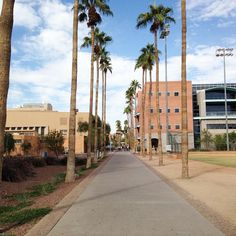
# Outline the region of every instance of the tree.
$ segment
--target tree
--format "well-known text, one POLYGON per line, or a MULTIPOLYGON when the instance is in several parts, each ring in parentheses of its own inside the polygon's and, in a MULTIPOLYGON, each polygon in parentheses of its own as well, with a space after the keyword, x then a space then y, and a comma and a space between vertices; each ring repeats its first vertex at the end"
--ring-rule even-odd
POLYGON ((144 156, 146 154, 144 145, 145 135, 145 112, 146 94, 146 87, 147 75, 148 63, 146 55, 146 51, 144 47, 142 50, 141 48, 141 54, 136 61, 135 68, 135 70, 139 68, 142 68, 142 99, 141 105, 142 103, 141 116, 142 123, 141 128, 141 154, 144 156))
POLYGON ((53 151, 55 154, 57 158, 61 152, 62 153, 64 150, 63 143, 64 145, 64 138, 62 132, 59 132, 55 130, 51 131, 44 137, 44 142, 49 150, 53 151))
POLYGON ((105 15, 113 15, 112 11, 111 11, 109 6, 106 4, 106 0, 82 0, 82 4, 84 5, 87 12, 88 17, 87 26, 92 29, 91 30, 91 60, 90 81, 90 90, 89 121, 88 140, 87 161, 86 168, 90 168, 91 164, 91 151, 92 131, 92 121, 93 101, 93 96, 94 76, 94 60, 95 56, 94 52, 95 40, 94 42, 95 36, 95 27, 102 22, 102 20, 101 16, 97 11, 97 10, 101 13, 105 15))
POLYGON ((156 68, 156 90, 155 92, 156 96, 157 128, 159 143, 158 141, 159 149, 159 166, 163 165, 163 160, 162 141, 160 123, 159 99, 159 68, 158 47, 158 39, 157 34, 159 30, 163 29, 164 25, 170 22, 175 22, 174 18, 173 18, 169 15, 171 15, 173 11, 172 9, 168 7, 164 7, 163 5, 155 6, 157 5, 150 5, 150 7, 149 12, 143 13, 142 13, 138 16, 137 23, 136 27, 138 28, 147 27, 147 24, 151 24, 150 30, 154 35, 155 60, 156 68))
MULTIPOLYGON (((134 102, 134 112, 136 112, 137 107, 136 107, 137 105, 136 100, 136 96, 137 90, 141 88, 141 84, 136 80, 132 80, 130 86, 133 90, 134 94, 133 98, 134 102)), ((137 142, 136 137, 136 133, 135 129, 136 130, 134 126, 133 128, 134 128, 133 132, 134 130, 133 134, 135 138, 135 144, 134 142, 135 146, 135 150, 137 149, 136 142, 137 142)), ((133 125, 135 126, 135 124, 133 125)), ((133 117, 132 118, 133 120, 133 117)))
POLYGON ((182 121, 182 168, 182 178, 187 179, 185 178, 189 178, 188 156, 188 129, 187 108, 187 89, 186 68, 186 34, 187 30, 186 19, 186 0, 181 0, 181 7, 182 27, 182 54, 181 75, 181 99, 182 107, 181 111, 182 121))
POLYGON ((31 143, 25 140, 21 145, 21 148, 24 154, 24 155, 28 155, 29 152, 32 147, 31 143))
POLYGON ((203 129, 201 133, 201 141, 204 145, 207 150, 209 150, 210 146, 210 145, 213 141, 213 139, 212 135, 208 130, 204 129, 203 129))
POLYGON ((69 138, 68 142, 69 150, 67 161, 67 169, 66 173, 65 182, 73 182, 75 179, 75 143, 76 111, 77 113, 76 104, 77 82, 77 69, 78 41, 78 21, 83 22, 86 18, 85 11, 84 13, 84 8, 81 4, 80 5, 78 0, 74 0, 74 5, 73 10, 74 8, 73 21, 73 38, 72 59, 72 68, 71 89, 70 105, 69 126, 69 138))
POLYGON ((102 72, 102 95, 103 99, 102 106, 102 119, 103 129, 102 127, 103 133, 103 137, 102 141, 103 145, 103 149, 105 152, 105 148, 106 144, 105 142, 106 134, 106 130, 105 126, 106 122, 106 100, 107 82, 107 72, 113 73, 112 72, 111 59, 109 56, 109 52, 104 48, 103 47, 101 51, 100 62, 100 68, 102 72))
MULTIPOLYGON (((96 88, 95 103, 95 123, 94 150, 94 163, 97 163, 97 159, 98 139, 98 134, 97 130, 98 124, 97 126, 98 120, 98 99, 99 79, 99 62, 101 54, 102 46, 105 46, 107 43, 112 41, 112 38, 104 33, 105 32, 100 32, 99 28, 97 26, 94 31, 94 38, 95 48, 94 48, 96 64, 97 72, 96 88)), ((83 44, 81 45, 82 49, 84 47, 91 47, 92 40, 91 37, 85 37, 84 40, 83 44)))
POLYGON ((214 136, 213 141, 215 145, 217 151, 227 150, 225 149, 227 149, 226 144, 226 135, 222 134, 218 134, 214 136))
POLYGON ((121 122, 120 120, 116 120, 116 130, 118 131, 122 131, 121 122))
POLYGON ((4 139, 6 119, 6 113, 7 99, 9 84, 10 61, 11 59, 11 41, 13 22, 13 12, 15 0, 3 0, 2 3, 2 9, 0 17, 0 86, 0 141, 0 183, 2 180, 3 156, 4 152, 4 139))
POLYGON ((15 141, 12 134, 7 132, 6 132, 4 136, 4 154, 5 152, 7 156, 9 156, 11 151, 13 151, 15 148, 15 141))

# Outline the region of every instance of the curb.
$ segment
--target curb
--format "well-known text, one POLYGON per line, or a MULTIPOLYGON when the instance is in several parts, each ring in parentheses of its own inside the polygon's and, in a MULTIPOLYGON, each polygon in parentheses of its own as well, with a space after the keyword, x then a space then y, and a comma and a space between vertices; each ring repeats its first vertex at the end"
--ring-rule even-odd
POLYGON ((54 227, 57 223, 71 207, 76 199, 77 199, 86 188, 90 182, 91 182, 112 157, 111 153, 108 158, 102 162, 100 166, 95 169, 86 177, 67 195, 53 208, 53 211, 44 217, 25 234, 25 236, 46 236, 54 227))

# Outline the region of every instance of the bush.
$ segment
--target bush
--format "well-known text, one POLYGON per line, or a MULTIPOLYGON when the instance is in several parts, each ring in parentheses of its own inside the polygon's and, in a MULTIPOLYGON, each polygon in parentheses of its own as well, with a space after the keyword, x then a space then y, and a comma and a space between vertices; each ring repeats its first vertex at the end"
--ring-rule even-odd
POLYGON ((60 165, 60 160, 54 157, 47 157, 45 158, 44 158, 46 162, 47 165, 60 165))
MULTIPOLYGON (((86 165, 86 160, 87 162, 86 158, 75 158, 75 165, 78 166, 86 165)), ((63 165, 67 165, 67 157, 64 157, 60 159, 60 164, 63 165)))
POLYGON ((28 157, 24 159, 31 161, 29 162, 31 162, 33 166, 37 168, 38 167, 43 167, 47 165, 47 164, 44 158, 40 157, 28 157))
POLYGON ((35 175, 34 168, 31 162, 28 160, 24 158, 14 157, 5 157, 3 160, 3 172, 2 176, 4 181, 15 182, 19 182, 26 179, 27 177, 31 177, 35 175))

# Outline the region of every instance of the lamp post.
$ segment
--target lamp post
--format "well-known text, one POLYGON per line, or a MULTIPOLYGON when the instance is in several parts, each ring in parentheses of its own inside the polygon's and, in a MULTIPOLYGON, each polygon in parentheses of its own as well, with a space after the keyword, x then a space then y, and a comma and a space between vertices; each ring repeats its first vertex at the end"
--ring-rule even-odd
POLYGON ((226 77, 226 68, 225 57, 228 56, 233 56, 233 48, 220 48, 216 50, 216 56, 219 57, 223 57, 224 73, 224 91, 225 107, 225 114, 226 130, 226 137, 227 151, 229 151, 229 140, 228 123, 228 115, 227 100, 226 77))
POLYGON ((168 110, 168 91, 167 74, 167 37, 169 34, 170 33, 169 29, 169 25, 165 25, 165 26, 162 32, 161 33, 160 37, 161 39, 165 39, 165 86, 166 94, 165 92, 166 106, 166 150, 167 152, 167 148, 169 144, 169 127, 168 110))

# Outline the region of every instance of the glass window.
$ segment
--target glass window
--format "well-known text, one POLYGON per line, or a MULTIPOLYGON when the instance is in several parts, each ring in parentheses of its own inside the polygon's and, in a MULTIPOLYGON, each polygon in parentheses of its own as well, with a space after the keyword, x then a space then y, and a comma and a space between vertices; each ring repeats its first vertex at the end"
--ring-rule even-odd
POLYGON ((175 91, 174 94, 174 96, 179 96, 179 92, 177 91, 175 91))
POLYGON ((160 97, 162 93, 161 92, 157 93, 159 94, 160 97))
POLYGON ((150 113, 153 113, 154 111, 154 109, 152 107, 150 110, 150 113))
POLYGON ((175 124, 175 129, 180 129, 180 125, 178 123, 176 126, 175 124))
POLYGON ((168 129, 171 129, 171 125, 168 125, 168 129))
POLYGON ((179 113, 179 108, 175 108, 174 111, 175 113, 179 113))
POLYGON ((162 109, 160 107, 159 112, 160 113, 162 113, 162 109))
POLYGON ((154 129, 154 125, 150 125, 150 128, 153 129, 154 129))
POLYGON ((167 112, 170 113, 170 108, 169 109, 168 107, 167 112))
POLYGON ((167 95, 168 96, 170 96, 170 92, 168 90, 167 95))

